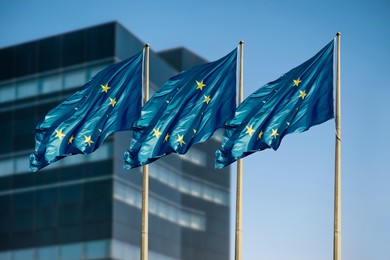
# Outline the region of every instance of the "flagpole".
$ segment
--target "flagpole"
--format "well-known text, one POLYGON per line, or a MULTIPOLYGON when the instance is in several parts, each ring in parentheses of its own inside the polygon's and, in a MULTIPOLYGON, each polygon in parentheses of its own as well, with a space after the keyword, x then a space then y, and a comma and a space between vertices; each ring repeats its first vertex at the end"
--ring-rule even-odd
MULTIPOLYGON (((142 225, 141 223, 142 228, 141 249, 141 254, 140 256, 141 260, 148 260, 148 201, 149 183, 149 179, 148 177, 149 173, 149 169, 148 165, 143 165, 143 177, 142 200, 142 225)), ((143 105, 148 101, 149 97, 149 44, 145 44, 145 65, 144 70, 145 68, 144 81, 144 96, 143 105)))
MULTIPOLYGON (((235 242, 235 260, 242 260, 242 181, 243 163, 241 158, 237 162, 237 184, 236 191, 236 219, 235 242)), ((241 40, 239 44, 240 48, 240 59, 239 82, 239 86, 238 105, 243 101, 243 50, 244 42, 241 40)))
POLYGON ((341 107, 340 88, 341 90, 340 81, 340 39, 341 33, 339 32, 336 34, 337 38, 337 54, 336 77, 336 101, 335 108, 336 110, 335 115, 336 132, 335 145, 335 177, 334 200, 334 251, 333 260, 341 260, 341 107))

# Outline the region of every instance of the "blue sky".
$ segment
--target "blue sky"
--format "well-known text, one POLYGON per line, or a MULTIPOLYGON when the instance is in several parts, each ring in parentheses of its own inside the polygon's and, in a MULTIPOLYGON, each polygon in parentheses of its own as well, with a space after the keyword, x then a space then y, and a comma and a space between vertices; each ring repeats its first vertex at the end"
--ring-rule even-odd
MULTIPOLYGON (((150 43, 152 49, 161 50, 180 46, 184 46, 208 60, 214 60, 223 56, 236 47, 240 39, 245 41, 244 72, 245 97, 266 83, 275 79, 312 56, 330 41, 339 30, 341 34, 342 133, 342 246, 344 259, 364 260, 369 259, 385 260, 390 259, 390 193, 389 138, 390 86, 387 78, 390 67, 390 1, 259 1, 211 1, 135 1, 127 0, 99 1, 84 1, 2 0, 0 4, 0 48, 113 20, 117 20, 143 41, 150 43)), ((243 224, 243 259, 282 259, 332 259, 333 235, 334 129, 334 120, 315 127, 304 133, 290 135, 284 138, 278 152, 268 150, 256 153, 244 159, 243 224)), ((233 170, 232 195, 235 188, 235 167, 233 170)), ((234 228, 232 224, 232 242, 234 238, 234 228)))

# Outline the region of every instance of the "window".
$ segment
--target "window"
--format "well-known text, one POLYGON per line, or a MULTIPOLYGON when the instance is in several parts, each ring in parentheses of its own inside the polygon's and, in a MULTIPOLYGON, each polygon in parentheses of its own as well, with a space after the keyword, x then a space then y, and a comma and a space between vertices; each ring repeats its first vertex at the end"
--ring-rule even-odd
POLYGON ((13 85, 7 85, 0 88, 0 102, 5 102, 10 101, 15 99, 15 89, 13 85))
POLYGON ((48 93, 55 92, 61 90, 62 86, 62 79, 61 75, 56 75, 54 76, 46 77, 42 78, 41 82, 42 86, 41 93, 45 94, 48 93))
POLYGON ((18 250, 13 252, 13 260, 19 260, 34 259, 34 250, 32 249, 26 249, 22 250, 18 250))
POLYGON ((107 258, 110 256, 109 252, 109 248, 110 246, 109 241, 94 241, 90 242, 87 242, 86 245, 86 258, 89 259, 100 259, 107 258))
POLYGON ((50 260, 57 259, 58 253, 58 248, 55 246, 51 246, 53 247, 42 247, 37 249, 37 260, 50 260))
POLYGON ((27 81, 20 83, 17 84, 17 98, 23 98, 35 96, 38 94, 38 81, 36 80, 29 80, 31 81, 27 81))
POLYGON ((85 70, 79 70, 77 71, 73 71, 65 73, 64 78, 64 87, 65 89, 70 88, 79 87, 83 85, 87 82, 86 79, 86 74, 85 70))
POLYGON ((67 245, 62 245, 60 248, 60 252, 61 260, 66 260, 83 259, 82 252, 82 244, 65 244, 67 245))

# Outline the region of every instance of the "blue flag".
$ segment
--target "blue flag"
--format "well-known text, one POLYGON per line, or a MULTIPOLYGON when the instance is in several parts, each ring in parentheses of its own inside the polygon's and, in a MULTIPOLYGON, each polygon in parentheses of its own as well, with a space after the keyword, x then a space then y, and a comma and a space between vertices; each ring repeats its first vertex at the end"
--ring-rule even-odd
POLYGON ((222 168, 237 160, 255 152, 269 148, 277 150, 283 137, 288 134, 295 132, 302 132, 307 130, 312 126, 322 123, 334 117, 333 106, 333 55, 334 43, 332 41, 316 55, 299 66, 291 70, 278 79, 265 85, 252 94, 239 105, 235 113, 235 117, 225 125, 224 140, 221 148, 216 151, 216 159, 215 168, 222 168))
POLYGON ((142 109, 141 118, 134 124, 132 141, 129 150, 124 153, 124 167, 128 169, 147 164, 165 155, 172 153, 185 154, 192 144, 202 142, 211 137, 215 130, 224 126, 225 122, 233 117, 236 103, 236 69, 237 49, 215 62, 208 63, 191 68, 171 78, 149 100, 142 109))
POLYGON ((140 53, 124 61, 111 65, 98 73, 78 91, 48 113, 36 126, 36 134, 35 138, 36 144, 35 152, 30 155, 30 171, 36 171, 46 166, 67 156, 75 154, 89 154, 96 150, 103 142, 107 136, 116 131, 131 130, 133 122, 140 117, 141 104, 142 98, 142 68, 143 52, 140 53))

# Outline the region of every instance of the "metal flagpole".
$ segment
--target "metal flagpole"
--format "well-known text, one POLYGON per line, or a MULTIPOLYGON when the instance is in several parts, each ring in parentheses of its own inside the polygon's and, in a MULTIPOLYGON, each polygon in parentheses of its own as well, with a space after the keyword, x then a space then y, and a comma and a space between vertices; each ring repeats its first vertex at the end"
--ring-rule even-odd
MULTIPOLYGON (((149 184, 149 180, 148 175, 149 169, 148 165, 143 165, 143 177, 142 200, 142 224, 141 252, 140 256, 141 260, 148 260, 148 200, 149 184)), ((145 56, 144 61, 145 59, 144 89, 145 87, 143 105, 148 101, 149 97, 149 44, 145 44, 145 56)))
MULTIPOLYGON (((241 158, 237 162, 237 171, 236 204, 236 220, 235 243, 235 260, 242 260, 242 179, 243 163, 241 158)), ((239 44, 240 48, 240 59, 239 82, 239 90, 238 103, 240 104, 243 100, 243 48, 244 42, 241 40, 239 44)))
POLYGON ((337 38, 337 54, 336 77, 336 100, 335 107, 336 110, 335 115, 336 133, 335 152, 335 178, 334 201, 334 251, 333 260, 341 260, 341 113, 340 82, 340 39, 341 33, 339 32, 336 34, 337 38))

